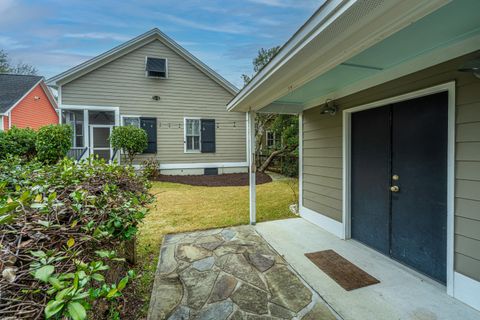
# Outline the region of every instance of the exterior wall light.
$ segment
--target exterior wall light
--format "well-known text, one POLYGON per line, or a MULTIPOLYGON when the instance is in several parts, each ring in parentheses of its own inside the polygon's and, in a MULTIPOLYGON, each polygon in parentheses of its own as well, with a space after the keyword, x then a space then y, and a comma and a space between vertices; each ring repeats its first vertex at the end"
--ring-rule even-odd
POLYGON ((157 101, 161 100, 160 99, 160 96, 156 95, 154 95, 153 97, 152 95, 152 100, 157 101))
POLYGON ((458 71, 463 72, 468 72, 473 73, 476 77, 480 79, 480 58, 476 58, 476 59, 471 60, 464 63, 458 70, 458 71))
POLYGON ((320 112, 320 114, 324 115, 327 114, 333 116, 337 113, 338 109, 333 100, 329 99, 328 98, 325 102, 325 103, 320 112))

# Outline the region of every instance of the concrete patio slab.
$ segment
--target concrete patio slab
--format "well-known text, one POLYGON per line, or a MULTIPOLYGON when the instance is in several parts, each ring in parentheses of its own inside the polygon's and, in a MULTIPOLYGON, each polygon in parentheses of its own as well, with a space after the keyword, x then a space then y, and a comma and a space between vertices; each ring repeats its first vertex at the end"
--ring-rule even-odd
POLYGON ((278 254, 267 243, 251 226, 235 227, 179 234, 166 236, 160 252, 160 257, 153 288, 148 319, 152 320, 163 319, 203 319, 207 320, 248 319, 312 319, 333 320, 338 319, 316 292, 310 288, 278 254))
POLYGON ((445 287, 397 263, 383 255, 353 240, 342 240, 301 218, 291 219, 260 223, 256 225, 256 230, 297 272, 327 303, 341 317, 346 320, 404 319, 429 320, 455 319, 470 320, 480 320, 480 313, 457 300, 447 295, 445 287), (380 281, 381 283, 350 291, 346 291, 311 262, 304 254, 328 249, 332 249, 380 281))

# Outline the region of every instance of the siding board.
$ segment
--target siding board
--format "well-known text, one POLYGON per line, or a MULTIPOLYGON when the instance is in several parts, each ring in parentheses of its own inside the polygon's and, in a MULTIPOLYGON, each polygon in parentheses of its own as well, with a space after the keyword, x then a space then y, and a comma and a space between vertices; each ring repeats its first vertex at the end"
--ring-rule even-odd
MULTIPOLYGON (((480 281, 480 208, 480 82, 472 74, 457 72, 458 66, 478 56, 477 52, 426 69, 334 101, 342 110, 452 81, 456 82, 456 109, 455 180, 455 222, 455 265, 456 271, 480 281)), ((304 189, 303 202, 305 207, 333 218, 341 222, 342 216, 340 207, 336 210, 326 206, 326 199, 321 197, 328 197, 332 189, 342 189, 342 175, 340 174, 342 166, 342 117, 341 112, 332 117, 320 114, 320 106, 304 111, 303 116, 304 137, 303 144, 303 185, 304 189)))
MULTIPOLYGON (((456 216, 458 216, 476 220, 480 220, 480 201, 470 200, 471 199, 456 198, 455 202, 455 212, 456 216)), ((461 230, 459 230, 460 235, 461 234, 461 230)))
MULTIPOLYGON (((226 112, 226 104, 233 96, 217 83, 159 41, 154 40, 100 67, 62 86, 62 104, 70 105, 119 106, 121 115, 137 115, 157 118, 157 151, 156 158, 162 163, 246 162, 246 119, 244 113, 226 112), (216 120, 218 127, 216 131, 216 153, 184 153, 183 117, 202 117, 216 120), (168 58, 169 78, 164 80, 145 78, 145 56, 163 57, 168 58), (154 95, 161 96, 159 101, 151 100, 154 95)), ((150 154, 138 156, 138 163, 154 155, 150 154)))
POLYGON ((455 260, 455 269, 456 271, 474 279, 480 279, 480 260, 477 260, 459 253, 456 253, 454 258, 455 260))
POLYGON ((455 219, 455 230, 456 234, 462 234, 466 237, 480 241, 480 220, 476 220, 464 218, 459 216, 458 215, 455 219))

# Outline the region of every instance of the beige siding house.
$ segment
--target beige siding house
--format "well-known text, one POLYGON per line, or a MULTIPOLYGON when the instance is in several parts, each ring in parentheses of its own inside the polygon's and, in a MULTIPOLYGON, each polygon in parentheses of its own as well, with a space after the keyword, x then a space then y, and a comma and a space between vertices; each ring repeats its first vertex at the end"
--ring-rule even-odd
POLYGON ((163 173, 172 174, 202 174, 206 171, 224 173, 246 171, 246 114, 227 112, 225 107, 237 91, 235 87, 156 28, 146 33, 97 57, 48 80, 49 85, 57 88, 59 93, 59 106, 62 111, 62 120, 73 125, 75 131, 73 155, 85 157, 91 154, 96 154, 106 159, 119 158, 106 139, 114 126, 129 124, 144 127, 149 135, 149 149, 137 158, 139 163, 146 159, 154 158, 158 160, 163 173))
MULTIPOLYGON (((480 21, 478 17, 480 2, 474 0, 454 1, 399 1, 327 1, 283 47, 279 53, 228 105, 228 110, 249 112, 252 119, 252 111, 287 113, 297 112, 300 116, 300 216, 342 239, 355 241, 407 266, 415 274, 421 274, 436 281, 446 293, 480 311, 480 21)), ((255 221, 255 187, 251 185, 251 219, 255 221)), ((247 142, 250 152, 252 145, 250 138, 247 142)))

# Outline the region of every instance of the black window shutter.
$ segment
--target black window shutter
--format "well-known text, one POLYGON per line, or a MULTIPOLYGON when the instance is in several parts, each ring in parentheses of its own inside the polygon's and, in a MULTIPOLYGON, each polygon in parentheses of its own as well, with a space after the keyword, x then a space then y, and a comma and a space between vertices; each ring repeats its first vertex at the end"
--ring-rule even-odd
POLYGON ((140 127, 146 131, 147 135, 148 142, 147 147, 144 152, 145 153, 156 153, 157 151, 157 119, 153 118, 141 117, 140 120, 140 127))
POLYGON ((204 153, 215 153, 216 151, 215 132, 215 120, 213 119, 201 119, 201 152, 204 153))

